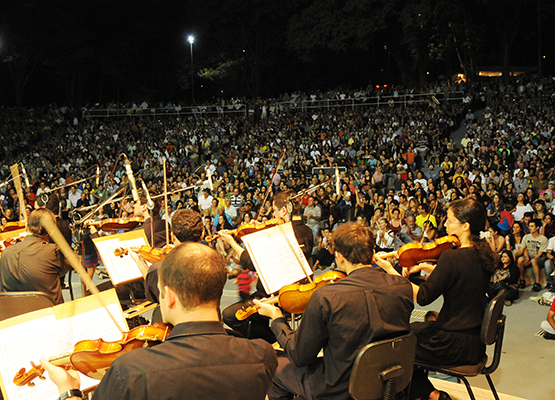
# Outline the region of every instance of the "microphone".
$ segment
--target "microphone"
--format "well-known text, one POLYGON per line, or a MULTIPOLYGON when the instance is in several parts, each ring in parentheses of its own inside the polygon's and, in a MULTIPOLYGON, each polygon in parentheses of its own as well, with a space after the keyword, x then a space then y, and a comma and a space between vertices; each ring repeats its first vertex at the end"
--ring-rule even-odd
POLYGON ((340 194, 340 186, 339 171, 337 165, 336 167, 336 172, 335 170, 336 176, 336 195, 339 196, 340 194))
POLYGON ((139 201, 139 198, 136 183, 130 163, 126 155, 124 153, 124 159, 125 167, 129 182, 130 182, 132 191, 133 198, 135 202, 139 201))
POLYGON ((100 170, 98 165, 97 164, 96 171, 96 187, 98 187, 100 179, 100 170))
POLYGON ((30 185, 26 171, 26 170, 23 164, 21 164, 26 186, 30 188, 30 185))
POLYGON ((207 176, 210 188, 213 193, 214 190, 213 183, 212 181, 210 168, 209 167, 207 163, 206 173, 207 171, 207 176))
POLYGON ((149 210, 153 210, 154 206, 154 204, 151 198, 145 182, 141 178, 141 180, 143 191, 144 192, 147 199, 147 207, 149 210))

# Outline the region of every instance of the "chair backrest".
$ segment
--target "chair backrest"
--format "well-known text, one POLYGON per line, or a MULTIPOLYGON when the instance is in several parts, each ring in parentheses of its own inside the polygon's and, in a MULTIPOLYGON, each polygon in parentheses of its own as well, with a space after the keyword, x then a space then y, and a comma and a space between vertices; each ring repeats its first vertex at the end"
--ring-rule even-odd
POLYGON ((0 320, 4 320, 15 316, 42 309, 54 306, 54 305, 45 293, 37 291, 35 292, 0 292, 0 320))
POLYGON ((481 341, 488 346, 494 344, 496 341, 498 333, 498 322, 500 319, 503 312, 506 291, 503 289, 490 301, 487 307, 483 318, 481 330, 481 341))
POLYGON ((393 393, 388 394, 392 396, 401 391, 407 386, 411 379, 412 375, 415 356, 416 344, 416 338, 411 332, 409 334, 395 338, 372 343, 364 347, 359 353, 355 361, 350 377, 349 392, 355 400, 375 400, 384 398, 384 390, 386 385, 386 381, 392 378, 396 379, 393 393))

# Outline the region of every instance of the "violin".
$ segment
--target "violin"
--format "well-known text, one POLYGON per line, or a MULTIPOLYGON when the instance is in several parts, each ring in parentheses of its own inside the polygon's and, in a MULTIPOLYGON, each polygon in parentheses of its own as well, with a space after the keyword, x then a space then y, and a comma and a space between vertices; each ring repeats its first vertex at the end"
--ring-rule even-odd
MULTIPOLYGON (((262 230, 269 228, 285 223, 284 219, 278 218, 274 218, 262 223, 251 223, 243 224, 235 229, 225 232, 234 236, 239 239, 243 236, 262 230)), ((204 239, 208 244, 220 237, 219 232, 214 235, 205 237, 204 239)))
POLYGON ((163 260, 173 249, 173 247, 158 248, 154 248, 147 245, 143 245, 139 247, 122 248, 118 248, 114 250, 114 255, 118 257, 122 257, 126 254, 127 256, 129 249, 142 257, 147 261, 152 263, 163 260))
MULTIPOLYGON (((318 288, 337 281, 347 276, 343 272, 336 270, 331 270, 316 277, 313 282, 305 284, 298 283, 287 285, 280 289, 278 296, 268 298, 260 301, 266 303, 272 304, 279 303, 279 306, 289 313, 295 314, 299 314, 303 313, 310 298, 314 292, 318 288)), ((235 317, 239 320, 243 320, 258 312, 259 307, 251 302, 247 302, 245 306, 237 311, 235 317)))
POLYGON ((96 226, 104 231, 115 231, 119 230, 128 231, 133 229, 139 225, 139 224, 144 222, 144 217, 131 217, 129 218, 111 218, 105 219, 101 221, 93 221, 88 223, 89 226, 92 225, 96 226))
POLYGON ((3 232, 8 232, 16 230, 25 228, 26 226, 26 222, 24 221, 20 221, 16 222, 8 222, 0 228, 0 232, 5 233, 3 232))
MULTIPOLYGON (((112 342, 106 342, 101 339, 93 340, 84 340, 75 344, 73 352, 68 355, 54 359, 49 361, 54 365, 62 367, 67 370, 74 369, 91 378, 101 380, 113 361, 120 356, 132 350, 143 347, 151 347, 164 341, 172 330, 168 325, 161 323, 156 323, 152 325, 145 325, 137 327, 128 332, 124 332, 120 341, 112 342)), ((36 384, 32 381, 37 378, 44 380, 44 368, 39 364, 31 362, 32 368, 28 371, 24 368, 20 369, 13 378, 13 383, 18 386, 23 386, 27 385, 32 387, 36 384)))
POLYGON ((25 235, 21 235, 16 237, 15 237, 4 240, 3 243, 4 249, 14 244, 21 242, 26 236, 25 235))
POLYGON ((401 247, 395 252, 377 255, 381 259, 385 259, 391 257, 395 257, 401 267, 408 268, 423 262, 437 262, 441 254, 455 245, 460 247, 460 240, 455 236, 447 236, 435 240, 430 243, 422 245, 421 243, 417 242, 407 244, 401 247))

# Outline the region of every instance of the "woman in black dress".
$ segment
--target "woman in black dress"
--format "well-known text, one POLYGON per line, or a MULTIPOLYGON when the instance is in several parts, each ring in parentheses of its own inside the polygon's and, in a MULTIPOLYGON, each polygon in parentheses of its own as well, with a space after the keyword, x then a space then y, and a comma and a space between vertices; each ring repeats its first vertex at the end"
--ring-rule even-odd
MULTIPOLYGON (((447 250, 440 257, 436 266, 422 263, 407 269, 404 273, 409 274, 424 270, 431 275, 419 286, 413 284, 415 300, 422 306, 430 304, 443 295, 443 305, 435 321, 420 322, 412 323, 411 327, 417 338, 416 362, 441 366, 469 365, 479 363, 485 355, 485 346, 480 339, 480 331, 486 304, 486 292, 493 272, 498 266, 498 256, 493 253, 488 243, 480 237, 480 232, 484 232, 487 219, 485 207, 474 199, 465 199, 452 202, 447 212, 446 228, 449 235, 456 235, 461 243, 460 248, 447 250)), ((428 379, 425 370, 414 369, 410 399, 450 399, 449 394, 436 390, 428 379)), ((397 274, 389 262, 379 260, 378 265, 391 274, 397 274)))

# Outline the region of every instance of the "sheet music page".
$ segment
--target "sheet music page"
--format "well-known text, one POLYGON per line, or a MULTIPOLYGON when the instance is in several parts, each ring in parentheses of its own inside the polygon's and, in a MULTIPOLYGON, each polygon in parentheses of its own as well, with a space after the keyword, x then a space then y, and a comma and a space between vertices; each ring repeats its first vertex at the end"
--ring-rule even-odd
POLYGON ((57 387, 49 380, 34 379, 35 387, 24 386, 19 387, 12 383, 16 373, 22 368, 28 370, 32 368, 30 362, 39 363, 39 359, 43 357, 47 359, 51 357, 61 355, 73 349, 67 327, 69 321, 59 321, 53 315, 26 322, 4 329, 0 331, 0 371, 9 400, 56 399, 59 395, 57 387))
MULTIPOLYGON (((71 349, 79 340, 95 340, 100 338, 106 341, 120 341, 122 335, 104 308, 99 308, 80 314, 76 315, 68 319, 70 325, 68 328, 73 341, 71 345, 71 349), (94 321, 93 325, 90 321, 94 321)), ((109 304, 107 307, 115 318, 122 329, 126 330, 126 324, 119 304, 109 304)), ((81 374, 81 389, 96 386, 99 381, 81 374)))
MULTIPOLYGON (((29 362, 39 363, 40 358, 50 358, 72 352, 75 344, 82 340, 94 340, 100 338, 106 341, 117 341, 121 340, 121 334, 104 308, 98 308, 93 310, 67 318, 58 320, 54 315, 40 318, 19 324, 0 330, 0 371, 9 400, 56 399, 59 395, 57 387, 48 378, 44 381, 36 377, 34 387, 25 386, 19 387, 13 384, 13 377, 22 367, 28 371, 32 366, 29 362)), ((115 303, 107 305, 122 328, 127 329, 119 304, 115 303)), ((97 386, 99 381, 80 374, 81 380, 81 389, 85 390, 97 386)))
POLYGON ((101 256, 103 262, 114 285, 116 286, 120 283, 139 279, 144 277, 143 276, 140 269, 131 257, 127 255, 122 257, 118 257, 114 255, 114 250, 120 248, 139 247, 142 245, 149 245, 144 238, 138 238, 126 240, 121 240, 117 238, 112 239, 99 241, 93 240, 101 256))
POLYGON ((277 293, 283 286, 295 283, 305 278, 307 274, 312 275, 312 271, 295 237, 291 224, 287 223, 247 235, 242 237, 248 251, 265 288, 268 293, 277 293))

